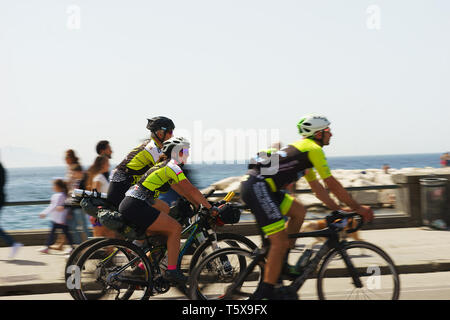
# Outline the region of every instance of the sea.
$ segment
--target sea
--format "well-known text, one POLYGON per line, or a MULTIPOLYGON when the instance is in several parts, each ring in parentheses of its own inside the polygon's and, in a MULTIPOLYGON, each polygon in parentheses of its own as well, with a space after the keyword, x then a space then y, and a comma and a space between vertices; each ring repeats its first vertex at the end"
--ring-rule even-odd
MULTIPOLYGON (((58 167, 38 167, 16 168, 6 168, 7 174, 7 179, 5 187, 6 202, 49 200, 52 194, 52 181, 56 178, 64 178, 66 171, 65 165, 58 167)), ((410 167, 422 168, 427 167, 440 168, 440 154, 435 153, 431 154, 378 155, 372 156, 360 156, 328 157, 328 162, 331 169, 360 169, 381 168, 386 164, 395 169, 410 167)), ((0 225, 5 231, 12 230, 22 230, 45 229, 49 227, 49 220, 39 218, 39 214, 47 205, 33 205, 31 206, 4 206, 0 213, 0 225)), ((192 183, 200 189, 206 188, 213 183, 228 177, 245 175, 247 165, 243 163, 211 163, 213 164, 204 163, 202 164, 188 164, 186 168, 189 169, 189 177, 192 183)))

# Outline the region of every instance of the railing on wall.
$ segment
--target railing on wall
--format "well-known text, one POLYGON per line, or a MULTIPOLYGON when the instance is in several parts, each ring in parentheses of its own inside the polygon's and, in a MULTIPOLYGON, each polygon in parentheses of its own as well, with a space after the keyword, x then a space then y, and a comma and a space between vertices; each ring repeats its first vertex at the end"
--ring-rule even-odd
MULTIPOLYGON (((344 188, 348 191, 361 191, 374 190, 395 189, 400 188, 400 185, 381 185, 377 186, 372 186, 350 187, 344 188)), ((8 202, 4 203, 4 206, 17 206, 40 205, 45 205, 51 202, 48 200, 38 200, 34 201, 20 201, 8 202)), ((312 193, 312 189, 299 189, 295 190, 295 194, 312 193)), ((227 195, 227 193, 222 193, 218 192, 213 194, 213 197, 223 197, 227 195)), ((239 192, 235 194, 239 197, 239 192)))

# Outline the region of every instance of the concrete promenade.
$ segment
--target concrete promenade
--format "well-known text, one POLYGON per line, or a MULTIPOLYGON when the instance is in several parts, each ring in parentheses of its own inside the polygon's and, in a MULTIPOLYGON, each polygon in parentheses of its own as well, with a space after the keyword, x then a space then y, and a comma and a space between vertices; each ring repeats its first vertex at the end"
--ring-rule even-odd
MULTIPOLYGON (((398 267, 401 274, 422 273, 427 273, 445 271, 450 271, 450 232, 433 230, 425 227, 413 228, 385 229, 359 231, 361 238, 382 248, 390 255, 398 267)), ((0 296, 60 293, 67 292, 64 280, 64 268, 66 260, 66 255, 58 251, 51 251, 51 254, 44 254, 37 252, 38 246, 24 246, 20 250, 14 260, 8 259, 9 249, 4 247, 0 248, 0 296)), ((259 244, 259 236, 249 236, 253 241, 259 244)), ((299 240, 298 244, 307 243, 307 239, 299 240)), ((295 252, 289 261, 295 263, 295 252)))

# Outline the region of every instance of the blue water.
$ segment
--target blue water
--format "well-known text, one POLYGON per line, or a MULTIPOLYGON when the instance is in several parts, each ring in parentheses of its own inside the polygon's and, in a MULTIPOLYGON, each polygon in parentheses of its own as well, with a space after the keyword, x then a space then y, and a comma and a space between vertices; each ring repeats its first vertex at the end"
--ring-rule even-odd
MULTIPOLYGON (((6 201, 20 201, 49 200, 52 193, 51 183, 54 178, 64 178, 66 167, 19 168, 7 168, 7 181, 5 189, 6 201)), ((357 169, 380 168, 386 163, 392 168, 398 169, 408 167, 440 167, 439 158, 441 154, 408 154, 406 155, 357 156, 338 157, 328 157, 328 163, 332 169, 357 169)), ((25 206, 3 207, 0 214, 0 225, 6 230, 29 229, 44 229, 49 227, 48 220, 39 219, 38 215, 47 206, 25 206)), ((227 177, 244 175, 246 168, 246 164, 191 164, 187 166, 190 170, 189 177, 195 186, 201 189, 206 187, 215 182, 227 177)))

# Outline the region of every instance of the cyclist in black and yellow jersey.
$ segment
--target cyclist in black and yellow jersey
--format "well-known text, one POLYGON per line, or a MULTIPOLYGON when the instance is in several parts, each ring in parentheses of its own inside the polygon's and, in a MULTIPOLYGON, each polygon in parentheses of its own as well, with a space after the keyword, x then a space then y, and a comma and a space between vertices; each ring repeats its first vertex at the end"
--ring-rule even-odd
POLYGON ((295 239, 288 240, 288 234, 298 233, 305 217, 306 211, 300 202, 284 191, 290 185, 295 182, 304 175, 316 197, 332 210, 342 209, 330 197, 328 192, 317 179, 315 169, 331 192, 341 201, 369 221, 373 219, 373 213, 370 207, 361 205, 355 201, 336 179, 332 175, 324 154, 322 147, 329 144, 332 135, 329 127, 330 123, 324 116, 310 115, 302 118, 298 124, 299 133, 305 138, 283 148, 279 151, 271 150, 260 152, 256 158, 250 161, 248 172, 241 184, 241 198, 251 210, 264 235, 268 237, 270 245, 263 281, 259 285, 251 299, 276 299, 274 286, 277 282, 283 266, 290 268, 287 264, 287 256, 289 249, 294 247, 295 239), (285 224, 285 216, 290 218, 285 224))
POLYGON ((107 197, 108 202, 117 207, 123 199, 126 191, 140 179, 150 168, 156 164, 162 152, 161 149, 164 142, 172 137, 175 126, 172 120, 166 117, 160 116, 148 119, 147 128, 151 133, 151 137, 138 147, 134 148, 118 166, 113 170, 110 181, 107 197))
POLYGON ((190 144, 185 138, 175 138, 175 137, 163 142, 162 155, 159 162, 149 170, 146 173, 134 186, 127 191, 125 197, 119 206, 119 210, 123 215, 127 219, 144 230, 148 233, 161 233, 167 236, 168 262, 168 267, 166 273, 166 277, 170 280, 180 283, 186 283, 186 278, 177 268, 177 261, 180 249, 181 225, 174 219, 168 215, 169 211, 169 207, 166 202, 158 199, 160 192, 164 192, 171 188, 196 206, 201 205, 217 214, 218 209, 210 204, 197 188, 191 184, 184 174, 182 168, 188 157, 190 144))

